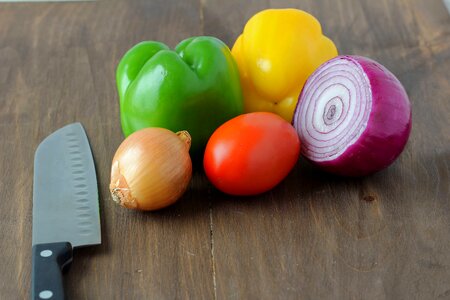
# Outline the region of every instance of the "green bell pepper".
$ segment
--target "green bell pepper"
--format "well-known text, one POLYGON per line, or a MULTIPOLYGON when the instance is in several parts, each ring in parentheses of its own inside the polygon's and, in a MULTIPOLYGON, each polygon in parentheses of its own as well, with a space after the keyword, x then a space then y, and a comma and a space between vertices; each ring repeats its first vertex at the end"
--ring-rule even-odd
POLYGON ((147 127, 162 127, 174 131, 186 130, 191 134, 192 140, 191 154, 195 154, 204 150, 205 145, 215 129, 228 120, 243 113, 243 99, 237 66, 227 46, 218 39, 211 37, 192 37, 183 41, 176 46, 175 50, 171 50, 163 43, 152 41, 145 41, 136 45, 127 52, 119 63, 116 74, 117 84, 120 100, 120 109, 122 129, 126 137, 139 129, 147 127))

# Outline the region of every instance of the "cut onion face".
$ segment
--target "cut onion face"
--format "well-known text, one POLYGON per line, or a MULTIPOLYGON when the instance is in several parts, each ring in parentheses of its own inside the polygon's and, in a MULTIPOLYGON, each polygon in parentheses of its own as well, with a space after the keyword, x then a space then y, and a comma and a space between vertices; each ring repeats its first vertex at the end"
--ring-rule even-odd
POLYGON ((394 75, 379 63, 367 58, 355 56, 339 56, 321 65, 308 79, 300 95, 297 107, 294 114, 293 124, 297 131, 302 143, 302 154, 313 163, 330 172, 346 176, 362 176, 371 174, 389 166, 402 152, 408 139, 411 128, 411 106, 407 95, 402 85, 394 75))

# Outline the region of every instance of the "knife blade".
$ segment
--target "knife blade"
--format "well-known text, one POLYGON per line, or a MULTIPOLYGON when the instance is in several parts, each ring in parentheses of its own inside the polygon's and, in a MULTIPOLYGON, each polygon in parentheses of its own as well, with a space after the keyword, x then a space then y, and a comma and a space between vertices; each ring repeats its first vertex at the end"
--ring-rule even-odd
POLYGON ((56 131, 43 140, 36 150, 34 164, 32 240, 32 299, 64 299, 62 273, 72 261, 72 248, 100 244, 101 240, 100 221, 97 183, 94 162, 88 140, 85 131, 80 123, 73 123, 56 131))

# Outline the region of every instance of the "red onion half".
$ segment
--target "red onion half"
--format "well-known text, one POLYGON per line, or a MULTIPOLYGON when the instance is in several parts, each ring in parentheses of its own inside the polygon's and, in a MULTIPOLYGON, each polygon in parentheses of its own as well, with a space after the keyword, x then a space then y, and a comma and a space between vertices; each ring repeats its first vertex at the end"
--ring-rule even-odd
POLYGON ((327 171, 346 176, 363 176, 376 172, 389 166, 402 152, 407 141, 411 130, 411 107, 407 94, 398 79, 382 65, 368 58, 356 56, 339 56, 324 63, 309 77, 302 90, 294 115, 293 124, 297 131, 302 143, 302 154, 312 162, 327 171))

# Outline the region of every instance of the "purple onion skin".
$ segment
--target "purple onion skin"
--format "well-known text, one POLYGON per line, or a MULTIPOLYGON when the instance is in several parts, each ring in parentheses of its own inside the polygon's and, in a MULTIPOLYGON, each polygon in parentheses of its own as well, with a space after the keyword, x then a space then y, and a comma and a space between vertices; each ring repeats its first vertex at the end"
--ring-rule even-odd
MULTIPOLYGON (((369 79, 372 95, 372 108, 366 128, 357 141, 346 149, 341 155, 332 160, 324 161, 310 161, 322 169, 328 172, 343 176, 349 176, 353 177, 369 175, 384 169, 393 163, 403 150, 406 144, 410 134, 412 123, 412 118, 411 105, 406 92, 399 80, 388 70, 380 64, 368 58, 359 56, 339 56, 331 60, 340 59, 344 59, 355 62, 361 66, 369 79)), ((296 110, 297 111, 303 95, 303 90, 300 95, 296 110)), ((297 115, 294 112, 294 125, 297 115)), ((325 62, 318 70, 327 64, 325 62)))

